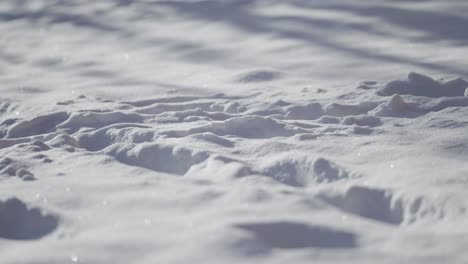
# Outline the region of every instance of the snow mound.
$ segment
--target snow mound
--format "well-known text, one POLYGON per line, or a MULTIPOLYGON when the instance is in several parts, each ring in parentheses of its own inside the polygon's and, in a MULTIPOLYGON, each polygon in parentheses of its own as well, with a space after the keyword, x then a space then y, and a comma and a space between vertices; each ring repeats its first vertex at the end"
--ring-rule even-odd
POLYGON ((416 224, 419 222, 436 222, 443 218, 452 218, 466 217, 463 205, 445 200, 439 201, 422 196, 406 195, 397 194, 390 190, 383 189, 365 186, 353 185, 343 194, 336 195, 324 194, 321 196, 326 202, 345 212, 371 220, 393 225, 403 225, 416 224))
POLYGON ((0 201, 0 238, 16 240, 32 240, 39 239, 53 232, 59 226, 59 218, 56 216, 51 214, 45 213, 41 209, 36 207, 30 208, 21 200, 17 198, 11 198, 6 200, 0 201))
POLYGON ((438 81, 434 80, 428 76, 422 74, 411 72, 408 76, 407 80, 392 81, 386 84, 378 93, 384 96, 390 96, 396 94, 404 95, 405 94, 435 98, 444 97, 465 96, 468 86, 468 82, 460 78, 447 81, 438 81))
POLYGON ((263 174, 269 176, 285 184, 297 187, 305 187, 309 185, 334 182, 336 181, 353 177, 352 173, 349 172, 333 162, 327 159, 321 158, 312 159, 306 156, 300 156, 290 153, 289 154, 272 159, 271 157, 259 171, 263 174))
POLYGON ((231 135, 249 139, 271 138, 276 137, 288 137, 300 133, 308 132, 306 130, 286 124, 272 118, 251 115, 249 116, 236 117, 220 122, 212 122, 211 124, 199 127, 189 129, 188 131, 174 131, 167 133, 168 136, 175 137, 182 137, 197 133, 204 133, 209 132, 221 136, 231 135))
POLYGON ((117 123, 140 123, 143 121, 143 117, 135 113, 127 113, 115 111, 103 113, 95 112, 91 112, 87 112, 79 113, 74 113, 65 121, 56 127, 58 128, 69 129, 72 131, 76 131, 82 128, 100 128, 109 125, 117 123))
POLYGON ((194 165, 202 162, 208 158, 208 153, 200 151, 195 151, 182 147, 150 143, 145 143, 136 145, 132 144, 115 144, 104 150, 105 153, 114 157, 121 162, 129 165, 141 167, 160 172, 178 175, 183 175, 194 165))
POLYGON ((6 136, 8 138, 15 138, 24 137, 42 134, 51 132, 56 130, 58 125, 70 117, 67 112, 56 112, 52 113, 35 117, 30 120, 21 121, 10 127, 6 136))
POLYGON ((0 176, 8 176, 6 177, 16 176, 20 178, 24 181, 32 181, 36 179, 32 173, 23 167, 23 165, 18 162, 11 159, 7 157, 5 157, 0 160, 0 176))

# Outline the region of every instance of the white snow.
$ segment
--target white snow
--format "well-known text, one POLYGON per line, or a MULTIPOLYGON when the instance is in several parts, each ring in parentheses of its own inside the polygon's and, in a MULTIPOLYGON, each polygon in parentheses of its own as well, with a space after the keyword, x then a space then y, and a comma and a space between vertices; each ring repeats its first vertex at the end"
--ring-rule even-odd
POLYGON ((468 132, 468 60, 468 2, 461 0, 392 1, 300 0, 282 1, 268 0, 182 0, 178 1, 144 0, 96 1, 76 0, 2 0, 0 10, 0 263, 415 263, 468 263, 468 132))

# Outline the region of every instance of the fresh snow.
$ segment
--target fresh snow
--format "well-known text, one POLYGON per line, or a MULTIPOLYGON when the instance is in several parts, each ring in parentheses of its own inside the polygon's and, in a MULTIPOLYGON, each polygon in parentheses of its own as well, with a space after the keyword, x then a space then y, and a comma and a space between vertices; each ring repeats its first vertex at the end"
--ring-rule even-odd
POLYGON ((281 1, 271 0, 168 1, 150 0, 88 1, 83 0, 2 0, 0 10, 0 264, 35 263, 355 263, 468 263, 468 70, 468 2, 461 0, 390 1, 302 0, 281 1))

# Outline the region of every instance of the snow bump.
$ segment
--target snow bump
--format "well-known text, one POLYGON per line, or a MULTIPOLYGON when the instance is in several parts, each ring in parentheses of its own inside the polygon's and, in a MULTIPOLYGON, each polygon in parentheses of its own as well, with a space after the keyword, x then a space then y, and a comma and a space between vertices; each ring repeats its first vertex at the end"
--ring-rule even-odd
POLYGON ((17 198, 11 198, 6 200, 0 201, 0 238, 15 240, 32 240, 39 239, 53 232, 58 226, 59 222, 59 218, 53 214, 45 213, 42 209, 35 207, 30 208, 21 200, 17 198))

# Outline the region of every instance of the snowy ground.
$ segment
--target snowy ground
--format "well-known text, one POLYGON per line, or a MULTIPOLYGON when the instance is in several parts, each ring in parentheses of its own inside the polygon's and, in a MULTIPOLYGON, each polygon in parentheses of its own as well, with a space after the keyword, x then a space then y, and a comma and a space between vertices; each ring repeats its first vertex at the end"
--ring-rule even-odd
POLYGON ((468 2, 461 0, 390 1, 302 0, 278 1, 270 0, 168 1, 2 0, 0 10, 0 263, 413 263, 468 263, 468 132, 468 59, 468 2))

